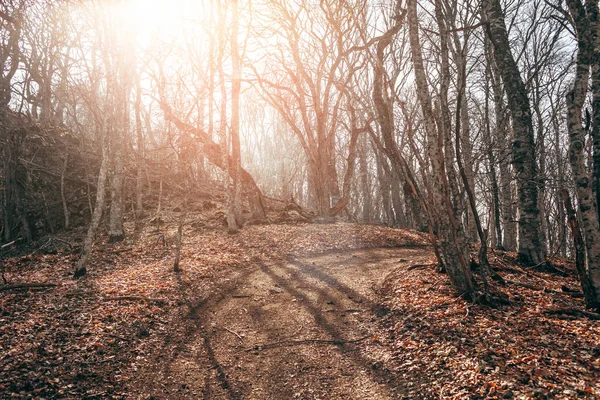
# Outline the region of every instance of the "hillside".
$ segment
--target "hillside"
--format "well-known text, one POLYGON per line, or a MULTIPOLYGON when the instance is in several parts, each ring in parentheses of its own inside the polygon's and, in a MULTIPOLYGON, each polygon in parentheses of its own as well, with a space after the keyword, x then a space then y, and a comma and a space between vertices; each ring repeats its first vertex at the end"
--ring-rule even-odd
MULTIPOLYGON (((185 225, 180 273, 172 272, 176 214, 157 231, 153 224, 117 245, 99 242, 90 263, 88 276, 78 281, 71 278, 77 251, 66 248, 5 259, 11 286, 0 287, 0 392, 12 398, 286 398, 312 399, 323 398, 486 397, 593 397, 600 392, 600 329, 598 322, 578 314, 561 313, 556 309, 584 309, 580 295, 563 290, 578 287, 571 264, 561 264, 551 273, 522 268, 514 262, 514 254, 495 253, 489 261, 509 283, 494 289, 506 294, 506 303, 495 308, 469 303, 454 296, 446 275, 436 272, 433 256, 421 233, 352 223, 258 225, 245 228, 236 236, 210 226, 211 219, 198 214, 185 225), (17 285, 35 282, 56 285, 51 287, 22 289, 17 285), (359 384, 364 392, 349 390, 359 384)), ((47 241, 67 248, 59 237, 48 237, 47 241)))

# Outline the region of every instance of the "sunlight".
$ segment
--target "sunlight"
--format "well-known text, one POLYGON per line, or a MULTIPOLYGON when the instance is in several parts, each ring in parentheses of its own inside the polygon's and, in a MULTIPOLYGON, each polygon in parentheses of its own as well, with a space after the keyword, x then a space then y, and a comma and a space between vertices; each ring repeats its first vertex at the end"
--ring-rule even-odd
MULTIPOLYGON (((134 33, 139 45, 144 46, 148 45, 153 37, 173 38, 178 35, 182 20, 184 19, 184 13, 189 15, 190 7, 194 2, 178 0, 173 1, 159 0, 130 0, 121 4, 117 9, 117 18, 122 19, 125 25, 118 28, 134 33)), ((195 16, 199 15, 202 7, 194 7, 195 16)))

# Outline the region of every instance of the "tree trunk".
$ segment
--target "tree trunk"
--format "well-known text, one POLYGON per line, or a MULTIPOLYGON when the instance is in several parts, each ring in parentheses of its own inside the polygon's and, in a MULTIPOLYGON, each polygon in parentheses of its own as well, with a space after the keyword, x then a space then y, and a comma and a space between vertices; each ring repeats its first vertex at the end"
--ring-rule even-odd
POLYGON ((422 55, 417 15, 417 0, 407 0, 407 16, 410 46, 417 88, 417 94, 423 115, 425 128, 427 136, 427 151, 431 162, 434 187, 432 191, 435 211, 438 215, 438 232, 440 239, 442 258, 452 284, 459 293, 471 296, 474 291, 474 285, 466 253, 466 245, 457 234, 457 225, 452 206, 445 170, 443 148, 443 139, 436 128, 422 55))
POLYGON ((365 141, 365 137, 364 136, 360 142, 359 151, 359 165, 361 188, 363 198, 362 221, 364 223, 372 223, 372 201, 371 190, 370 177, 367 164, 367 160, 366 156, 367 148, 365 141))
POLYGON ((123 161, 121 144, 119 138, 111 143, 112 163, 113 164, 111 182, 111 201, 109 215, 109 227, 108 234, 110 242, 117 242, 124 239, 123 214, 123 197, 122 193, 123 189, 123 161))
POLYGON ((512 147, 512 163, 515 171, 517 184, 519 220, 518 245, 518 255, 520 260, 528 265, 536 265, 545 262, 545 256, 544 245, 541 237, 538 204, 537 169, 535 158, 535 151, 533 125, 528 95, 517 65, 512 55, 500 0, 484 0, 482 5, 487 21, 487 34, 493 46, 495 61, 503 81, 508 100, 508 105, 512 118, 512 125, 514 137, 512 147))
POLYGON ((238 228, 242 227, 244 223, 241 200, 242 198, 241 156, 240 137, 239 133, 240 127, 240 102, 241 80, 241 64, 238 37, 239 20, 238 13, 238 0, 231 1, 232 9, 231 26, 231 41, 232 75, 231 114, 231 136, 233 167, 233 190, 232 188, 233 199, 232 203, 235 222, 238 228))
MULTIPOLYGON (((484 141, 488 158, 490 180, 491 184, 492 196, 493 221, 495 236, 495 246, 497 249, 504 250, 503 245, 503 238, 501 225, 500 199, 498 182, 496 172, 496 160, 492 145, 492 136, 490 127, 489 108, 489 89, 487 84, 488 80, 486 79, 484 110, 485 126, 484 141)), ((486 78, 490 77, 489 76, 489 68, 486 71, 486 78)))
POLYGON ((576 70, 572 88, 566 96, 567 108, 567 124, 569 136, 569 159, 578 200, 578 211, 582 222, 586 248, 586 268, 589 279, 594 292, 593 297, 586 305, 591 308, 600 308, 600 233, 589 173, 586 164, 584 151, 585 143, 585 133, 582 121, 582 112, 585 101, 590 75, 590 67, 594 57, 594 45, 590 20, 594 14, 597 22, 598 0, 587 0, 584 8, 579 0, 569 0, 567 3, 577 32, 578 48, 576 70))
MULTIPOLYGON (((597 7, 589 14, 590 22, 590 26, 594 40, 594 60, 591 71, 592 87, 592 122, 591 126, 592 152, 592 180, 591 184, 596 206, 596 218, 600 224, 600 36, 600 24, 597 7)), ((591 1, 591 4, 597 4, 597 1, 591 1)))
POLYGON ((142 122, 141 115, 141 87, 139 79, 139 72, 138 74, 136 92, 135 111, 136 133, 136 143, 137 147, 136 158, 136 185, 135 196, 136 206, 135 211, 136 225, 143 215, 143 166, 145 162, 144 157, 145 147, 144 143, 142 122))
POLYGON ((568 223, 572 234, 575 251, 575 261, 576 267, 584 295, 587 307, 593 307, 596 302, 596 292, 590 279, 587 272, 585 263, 586 259, 586 248, 581 231, 575 210, 573 209, 568 191, 564 189, 560 191, 560 193, 568 219, 568 223))
POLYGON ((494 139, 496 143, 497 154, 497 158, 499 169, 500 205, 502 222, 503 236, 502 248, 507 251, 516 251, 517 247, 517 227, 515 221, 515 215, 513 202, 513 196, 512 175, 509 164, 510 154, 510 149, 508 149, 507 140, 510 133, 507 124, 508 119, 505 111, 504 96, 504 92, 495 61, 493 60, 491 47, 489 44, 489 38, 485 37, 485 51, 487 67, 493 93, 495 121, 494 139))
POLYGON ((394 212, 391 203, 391 175, 387 161, 379 151, 377 157, 377 173, 381 197, 382 201, 383 213, 381 217, 381 221, 388 225, 392 224, 394 222, 395 218, 394 212))
POLYGON ((96 201, 90 224, 84 241, 81 255, 76 265, 74 276, 76 278, 83 276, 87 273, 87 262, 91 254, 94 242, 103 212, 105 199, 105 188, 107 179, 109 162, 108 157, 108 147, 107 138, 103 136, 102 143, 102 159, 99 171, 97 184, 96 201))
POLYGON ((315 155, 316 160, 309 160, 308 170, 309 176, 309 187, 313 205, 318 215, 324 217, 329 216, 330 206, 330 187, 328 177, 327 160, 323 160, 326 158, 320 155, 315 155))
POLYGON ((401 196, 401 185, 406 179, 399 175, 403 172, 397 168, 391 168, 391 195, 392 203, 394 210, 394 227, 407 228, 406 216, 404 211, 403 202, 401 196))
MULTIPOLYGON (((559 177, 556 190, 555 191, 555 203, 557 206, 557 211, 556 224, 558 228, 557 236, 557 240, 559 248, 559 254, 562 258, 567 256, 567 246, 566 217, 564 207, 561 206, 562 202, 561 194, 561 190, 565 189, 565 170, 561 142, 560 138, 562 133, 559 120, 559 113, 555 111, 552 121, 554 136, 555 157, 557 165, 557 177, 559 177)), ((562 94, 558 96, 562 99, 562 94)), ((561 103, 559 99, 558 104, 561 103)))
POLYGON ((70 227, 70 213, 69 211, 65 193, 65 177, 67 169, 68 163, 68 156, 65 156, 63 163, 63 168, 61 173, 60 190, 63 209, 64 219, 64 227, 67 231, 70 227))

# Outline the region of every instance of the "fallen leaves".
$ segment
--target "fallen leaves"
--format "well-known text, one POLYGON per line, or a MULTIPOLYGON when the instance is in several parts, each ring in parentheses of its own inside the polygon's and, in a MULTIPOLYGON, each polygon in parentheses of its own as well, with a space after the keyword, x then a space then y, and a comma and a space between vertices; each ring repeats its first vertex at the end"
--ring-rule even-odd
MULTIPOLYGON (((135 240, 131 239, 120 245, 98 244, 85 279, 73 282, 71 275, 76 253, 66 249, 58 254, 32 255, 7 259, 12 284, 55 282, 57 287, 0 292, 0 397, 91 398, 124 398, 131 395, 129 385, 139 366, 148 360, 176 315, 187 311, 190 298, 202 300, 216 280, 246 269, 255 262, 372 247, 428 245, 422 233, 380 227, 342 223, 326 225, 257 225, 245 228, 237 235, 230 235, 205 223, 185 226, 181 274, 171 272, 176 221, 165 216, 164 243, 157 241, 154 227, 149 227, 135 240)), ((446 276, 438 274, 428 263, 401 267, 387 279, 384 288, 386 304, 392 311, 386 317, 397 369, 395 373, 405 382, 404 392, 416 397, 445 398, 592 397, 600 395, 600 329, 597 322, 580 315, 552 314, 548 310, 583 309, 582 300, 561 293, 563 287, 577 287, 577 281, 571 277, 522 269, 507 254, 497 253, 490 261, 510 283, 503 290, 512 304, 496 309, 466 303, 452 293, 446 276)), ((372 341, 388 342, 386 337, 372 337, 372 341)), ((561 270, 569 271, 569 266, 561 265, 561 270)))
POLYGON ((122 398, 127 396, 127 383, 138 366, 155 349, 145 343, 167 331, 169 322, 188 296, 201 296, 215 278, 233 270, 245 269, 254 262, 272 259, 283 259, 293 254, 308 255, 326 251, 371 247, 426 244, 421 233, 394 230, 389 228, 340 223, 331 225, 259 225, 246 228, 237 235, 228 235, 220 229, 209 229, 209 222, 203 222, 197 230, 192 222, 185 227, 182 255, 183 273, 175 274, 171 271, 172 244, 177 222, 167 217, 161 235, 166 241, 158 241, 154 226, 147 227, 136 240, 129 239, 120 244, 112 245, 98 243, 88 269, 89 276, 76 282, 70 278, 77 252, 66 248, 56 254, 34 254, 6 259, 11 281, 18 288, 37 283, 55 282, 57 287, 29 288, 25 290, 4 290, 0 294, 0 397, 25 398, 33 394, 38 397, 79 398, 87 397, 122 398))
POLYGON ((430 269, 408 271, 404 266, 389 276, 385 284, 387 303, 393 311, 388 321, 390 334, 394 337, 395 354, 398 364, 397 372, 414 381, 406 390, 415 397, 468 398, 566 398, 583 397, 596 398, 600 393, 600 366, 597 362, 600 357, 600 328, 597 322, 586 318, 584 313, 576 313, 576 317, 565 319, 561 313, 548 314, 548 310, 583 310, 583 300, 561 294, 561 285, 576 287, 577 281, 574 275, 565 276, 522 269, 507 255, 500 255, 507 258, 501 263, 492 263, 504 275, 510 277, 510 283, 505 287, 494 288, 510 296, 511 304, 495 309, 478 305, 470 305, 453 295, 445 275, 441 285, 430 285, 441 276, 430 269), (538 291, 536 287, 545 287, 552 291, 538 291))

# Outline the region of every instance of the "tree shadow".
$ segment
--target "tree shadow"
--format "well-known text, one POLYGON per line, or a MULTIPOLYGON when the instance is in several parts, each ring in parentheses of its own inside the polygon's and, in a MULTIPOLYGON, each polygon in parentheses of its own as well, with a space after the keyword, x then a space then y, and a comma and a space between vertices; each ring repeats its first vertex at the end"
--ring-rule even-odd
MULTIPOLYGON (((338 348, 344 356, 349 358, 356 366, 361 368, 369 373, 373 381, 380 384, 384 384, 391 389, 395 389, 393 374, 389 371, 380 369, 371 361, 359 353, 359 343, 343 343, 356 338, 345 338, 344 320, 340 317, 332 316, 328 318, 319 307, 304 294, 292 286, 288 280, 276 273, 268 266, 264 264, 259 264, 260 270, 274 281, 280 287, 297 299, 299 303, 314 319, 319 328, 333 340, 342 340, 331 344, 338 348), (337 321, 333 323, 332 319, 337 321)), ((375 307, 373 303, 352 289, 327 274, 306 268, 302 268, 301 272, 311 271, 310 276, 317 277, 321 281, 346 296, 349 294, 368 306, 375 307)), ((293 280, 309 288, 313 292, 318 293, 320 298, 334 301, 338 299, 326 290, 316 287, 306 280, 296 275, 293 280)), ((282 264, 276 264, 278 268, 293 275, 294 270, 282 264)))

